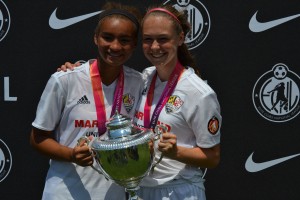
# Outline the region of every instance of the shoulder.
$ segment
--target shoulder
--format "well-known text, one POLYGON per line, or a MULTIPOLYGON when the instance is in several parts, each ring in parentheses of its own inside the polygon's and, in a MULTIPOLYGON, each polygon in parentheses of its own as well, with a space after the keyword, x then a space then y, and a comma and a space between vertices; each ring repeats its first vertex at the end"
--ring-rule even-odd
POLYGON ((209 86, 207 82, 202 79, 197 75, 195 74, 193 69, 192 68, 188 68, 184 73, 182 77, 181 84, 181 86, 190 90, 192 90, 196 93, 198 93, 202 96, 206 96, 215 93, 215 91, 209 86))
POLYGON ((154 66, 150 66, 152 67, 148 67, 144 69, 142 73, 143 79, 145 83, 145 85, 149 84, 151 81, 155 71, 156 71, 156 67, 154 66))
POLYGON ((148 67, 144 69, 142 73, 144 77, 147 77, 152 75, 156 68, 154 67, 156 66, 150 66, 152 67, 148 67))
POLYGON ((79 66, 74 68, 74 70, 69 70, 69 68, 66 72, 62 71, 54 73, 52 76, 57 79, 63 79, 71 76, 75 76, 81 74, 87 74, 89 71, 89 62, 87 62, 79 66))
POLYGON ((78 67, 74 68, 74 71, 68 70, 66 72, 60 71, 62 72, 57 72, 53 74, 52 75, 49 81, 50 82, 52 82, 52 84, 57 84, 66 91, 68 87, 71 86, 77 85, 83 83, 82 79, 83 80, 89 81, 90 80, 89 71, 89 63, 87 62, 78 67))

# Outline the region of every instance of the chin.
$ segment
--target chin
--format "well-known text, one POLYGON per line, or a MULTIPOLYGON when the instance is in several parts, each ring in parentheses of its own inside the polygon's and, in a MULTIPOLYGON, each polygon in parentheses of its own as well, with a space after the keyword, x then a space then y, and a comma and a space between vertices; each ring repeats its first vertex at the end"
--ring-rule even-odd
POLYGON ((149 60, 153 65, 157 66, 158 65, 163 65, 165 63, 164 60, 158 59, 151 59, 149 60))

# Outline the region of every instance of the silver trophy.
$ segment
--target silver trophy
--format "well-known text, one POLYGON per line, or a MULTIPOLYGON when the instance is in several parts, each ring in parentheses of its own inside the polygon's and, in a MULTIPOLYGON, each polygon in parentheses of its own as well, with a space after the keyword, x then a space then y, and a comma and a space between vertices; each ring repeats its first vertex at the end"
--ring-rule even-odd
MULTIPOLYGON (((119 185, 124 187, 129 194, 129 199, 131 200, 138 199, 136 192, 139 188, 139 185, 143 178, 158 164, 162 157, 155 163, 154 158, 154 143, 167 128, 163 126, 156 126, 154 132, 152 130, 138 127, 133 125, 131 119, 120 114, 117 111, 106 124, 107 130, 107 136, 105 139, 96 138, 90 141, 87 141, 89 145, 94 153, 94 157, 99 166, 99 170, 94 167, 93 168, 104 175, 108 179, 112 180, 119 185)), ((82 138, 86 140, 88 138, 82 138)))

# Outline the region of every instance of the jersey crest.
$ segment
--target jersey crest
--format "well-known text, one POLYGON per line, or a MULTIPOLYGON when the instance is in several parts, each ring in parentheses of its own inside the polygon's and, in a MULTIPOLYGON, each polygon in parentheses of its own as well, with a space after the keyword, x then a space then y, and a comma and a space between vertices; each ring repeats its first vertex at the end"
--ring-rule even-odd
POLYGON ((184 102, 183 101, 180 97, 176 95, 171 95, 173 96, 170 96, 167 102, 165 107, 166 113, 170 113, 175 112, 182 106, 184 102))
POLYGON ((135 97, 132 95, 128 93, 129 94, 124 94, 123 97, 123 104, 125 108, 128 113, 132 110, 135 100, 135 97))

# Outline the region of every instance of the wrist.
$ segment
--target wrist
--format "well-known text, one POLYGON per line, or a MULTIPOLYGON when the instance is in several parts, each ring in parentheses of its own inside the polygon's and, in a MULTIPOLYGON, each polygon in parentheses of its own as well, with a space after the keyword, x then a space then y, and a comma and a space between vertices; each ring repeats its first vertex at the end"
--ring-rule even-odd
POLYGON ((76 162, 75 149, 74 147, 71 151, 70 162, 76 163, 75 160, 76 162))

